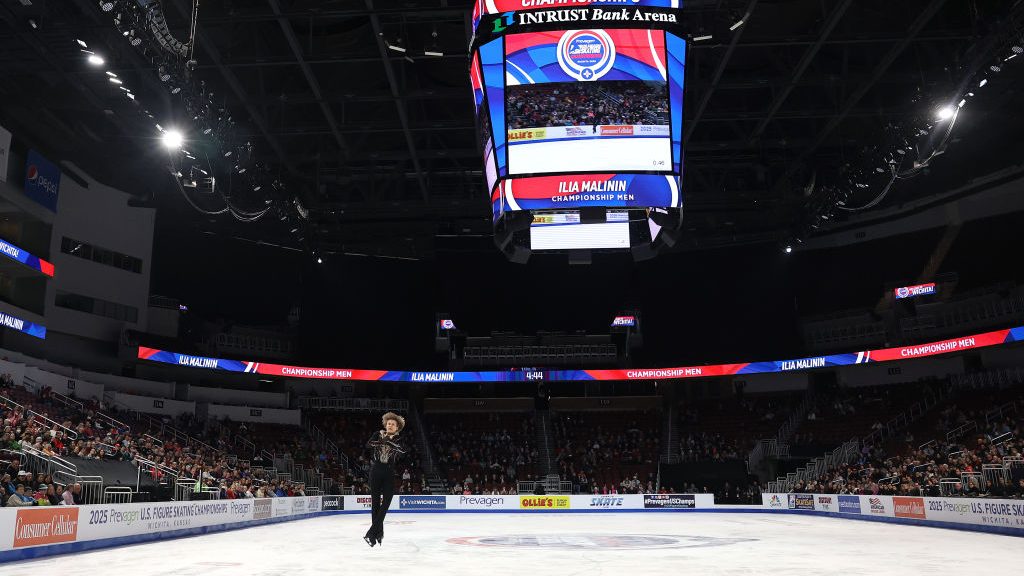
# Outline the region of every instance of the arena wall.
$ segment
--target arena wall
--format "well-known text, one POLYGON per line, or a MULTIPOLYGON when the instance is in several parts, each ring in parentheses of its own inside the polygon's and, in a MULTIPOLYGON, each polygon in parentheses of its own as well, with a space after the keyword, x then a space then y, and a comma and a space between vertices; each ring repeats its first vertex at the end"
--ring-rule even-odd
MULTIPOLYGON (((810 494, 763 494, 763 506, 716 505, 712 494, 610 495, 396 495, 389 510, 398 513, 591 513, 630 512, 779 513, 827 515, 839 519, 879 521, 1024 536, 1024 502, 1015 500, 810 494)), ((19 560, 249 527, 269 523, 303 519, 322 514, 364 514, 370 511, 370 496, 363 495, 284 498, 42 507, 0 508, 0 562, 19 560)))
POLYGON ((764 511, 821 514, 847 519, 883 521, 1024 536, 1024 501, 999 499, 888 496, 880 495, 790 494, 762 493, 764 511))
POLYGON ((321 497, 311 497, 123 504, 11 508, 0 508, 0 562, 60 554, 247 527, 268 523, 306 518, 319 513, 323 507, 321 497))

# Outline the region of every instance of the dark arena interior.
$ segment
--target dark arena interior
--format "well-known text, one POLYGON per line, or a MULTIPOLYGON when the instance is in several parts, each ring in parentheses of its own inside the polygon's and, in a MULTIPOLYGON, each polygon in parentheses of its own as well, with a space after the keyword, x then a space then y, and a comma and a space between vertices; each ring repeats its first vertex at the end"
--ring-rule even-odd
POLYGON ((1024 558, 1024 445, 1024 0, 4 0, 0 10, 0 575, 358 575, 402 569, 422 574, 938 574, 1017 571, 1024 558))

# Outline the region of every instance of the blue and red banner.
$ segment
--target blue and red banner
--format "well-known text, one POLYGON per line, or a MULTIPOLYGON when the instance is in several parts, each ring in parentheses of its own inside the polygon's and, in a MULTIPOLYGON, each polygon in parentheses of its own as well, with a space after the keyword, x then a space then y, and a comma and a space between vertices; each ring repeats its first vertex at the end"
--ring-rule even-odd
POLYGON ((220 359, 187 355, 144 347, 139 348, 137 358, 182 366, 225 371, 300 378, 373 381, 430 382, 501 382, 543 380, 555 381, 684 379, 689 378, 798 371, 829 367, 912 359, 976 349, 1014 342, 1024 341, 1024 326, 917 345, 787 360, 666 368, 596 370, 453 372, 425 372, 304 367, 220 359))
POLYGON ((616 316, 613 320, 611 326, 615 327, 618 326, 627 326, 632 327, 636 325, 636 320, 634 316, 616 316))
POLYGON ((925 295, 931 295, 936 293, 937 288, 935 283, 926 283, 917 285, 900 287, 894 289, 894 292, 896 299, 901 299, 925 295))
POLYGON ((37 338, 45 339, 46 335, 46 330, 45 326, 21 319, 6 313, 0 312, 0 326, 13 329, 37 338))
POLYGON ((472 58, 470 71, 471 85, 477 112, 478 114, 483 103, 484 98, 483 89, 483 81, 481 73, 479 57, 479 53, 474 53, 472 58))
POLYGON ((0 254, 1 254, 41 272, 46 275, 52 277, 54 274, 54 265, 49 262, 31 254, 28 252, 4 240, 0 240, 0 254))
POLYGON ((540 32, 508 35, 505 39, 506 65, 506 80, 508 85, 610 80, 666 81, 665 46, 665 33, 659 30, 641 29, 587 29, 547 32, 540 32))

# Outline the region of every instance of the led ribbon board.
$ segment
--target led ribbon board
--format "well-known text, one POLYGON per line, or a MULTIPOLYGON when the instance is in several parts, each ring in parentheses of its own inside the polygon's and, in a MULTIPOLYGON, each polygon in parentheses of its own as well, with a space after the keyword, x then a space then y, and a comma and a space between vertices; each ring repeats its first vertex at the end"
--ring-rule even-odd
POLYGON ((137 354, 140 359, 188 367, 234 372, 301 378, 372 381, 427 382, 521 382, 537 380, 559 381, 684 379, 688 378, 800 371, 830 367, 913 359, 1024 341, 1024 326, 916 345, 786 360, 668 368, 596 370, 429 372, 303 367, 192 356, 140 346, 137 354))
POLYGON ((46 330, 45 326, 21 319, 7 313, 0 312, 0 326, 16 330, 31 336, 41 339, 45 339, 46 334, 46 330))
POLYGON ((925 295, 931 295, 937 293, 937 288, 935 283, 926 283, 924 284, 894 288, 894 294, 896 299, 901 299, 915 297, 925 295))
POLYGON ((51 277, 54 275, 54 265, 49 262, 31 254, 28 252, 4 240, 0 240, 0 254, 25 265, 51 277))

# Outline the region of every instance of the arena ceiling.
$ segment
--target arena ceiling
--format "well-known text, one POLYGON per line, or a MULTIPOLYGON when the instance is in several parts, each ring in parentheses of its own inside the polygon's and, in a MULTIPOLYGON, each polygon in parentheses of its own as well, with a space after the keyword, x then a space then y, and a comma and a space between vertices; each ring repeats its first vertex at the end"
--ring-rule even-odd
MULTIPOLYGON (((238 133, 252 142, 257 158, 277 172, 310 211, 309 231, 319 251, 428 259, 437 251, 494 251, 467 73, 470 0, 206 0, 200 3, 195 47, 196 75, 239 120, 238 133), (385 44, 401 41, 406 53, 390 50, 385 44)), ((803 216, 809 183, 823 180, 880 139, 888 125, 929 110, 952 90, 973 50, 1008 9, 1007 0, 833 0, 689 0, 686 9, 727 20, 749 14, 739 29, 693 45, 687 65, 685 116, 685 247, 705 247, 782 240, 803 216)), ((156 77, 153 67, 122 38, 95 0, 22 0, 0 4, 0 122, 53 156, 71 160, 175 216, 173 231, 202 231, 294 246, 288 230, 273 219, 249 225, 195 213, 159 173, 165 159, 144 109, 166 124, 184 121, 181 104, 156 77), (100 71, 85 64, 76 37, 105 54, 108 69, 135 88, 134 103, 100 71)), ((967 152, 947 155, 943 170, 962 178, 1019 161, 1020 114, 1010 112, 1024 108, 1017 78, 1003 82, 997 95, 972 105, 972 121, 957 138, 974 141, 967 152)), ((188 0, 162 1, 175 37, 187 41, 192 3, 188 0)), ((927 177, 899 186, 890 203, 937 192, 950 180, 927 177)))

